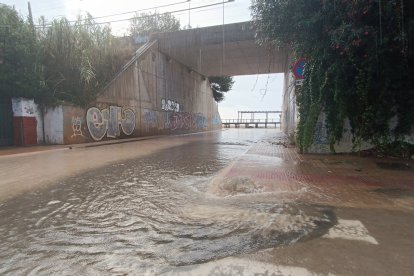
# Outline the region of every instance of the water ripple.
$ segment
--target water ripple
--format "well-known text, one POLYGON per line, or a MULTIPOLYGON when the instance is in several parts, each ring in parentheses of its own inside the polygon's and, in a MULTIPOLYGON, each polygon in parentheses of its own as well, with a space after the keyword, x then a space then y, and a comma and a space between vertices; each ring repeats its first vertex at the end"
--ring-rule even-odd
POLYGON ((207 197, 203 192, 213 174, 223 168, 234 158, 246 150, 247 141, 231 142, 222 137, 222 141, 210 143, 198 143, 170 149, 145 158, 126 161, 65 179, 53 187, 20 197, 2 204, 0 211, 0 255, 1 259, 0 274, 58 274, 62 275, 85 274, 125 274, 140 271, 156 274, 172 267, 193 264, 297 241, 322 232, 334 223, 334 217, 328 208, 306 207, 255 202, 238 202, 233 199, 207 197))

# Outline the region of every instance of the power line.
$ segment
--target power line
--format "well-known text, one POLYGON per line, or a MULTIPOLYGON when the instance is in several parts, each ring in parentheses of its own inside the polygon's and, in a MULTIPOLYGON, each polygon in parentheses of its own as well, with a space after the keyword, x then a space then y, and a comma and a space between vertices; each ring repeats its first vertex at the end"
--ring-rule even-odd
MULTIPOLYGON (((183 12, 191 10, 196 10, 208 7, 220 5, 232 2, 235 0, 228 0, 224 2, 220 2, 206 5, 194 7, 167 12, 164 12, 170 14, 183 12)), ((92 24, 94 25, 109 24, 111 23, 127 21, 134 19, 138 19, 143 18, 157 16, 155 15, 147 15, 143 16, 139 16, 125 19, 111 20, 103 22, 96 22, 92 24)), ((50 22, 49 24, 41 25, 33 25, 37 28, 49 27, 53 25, 50 22)), ((104 17, 108 17, 113 16, 115 15, 108 15, 104 17)), ((69 23, 78 22, 76 21, 69 21, 69 23)), ((89 25, 87 24, 79 24, 79 26, 85 25, 89 25)), ((188 2, 186 1, 184 2, 180 2, 180 4, 183 3, 188 2)), ((151 9, 153 9, 158 8, 156 7, 155 7, 151 9)), ((103 18, 101 17, 95 17, 98 18, 103 18)), ((148 10, 152 8, 148 8, 147 10, 148 10)), ((92 20, 96 18, 91 18, 92 20)), ((136 12, 138 11, 133 11, 136 12)))
MULTIPOLYGON (((153 7, 143 9, 132 11, 119 13, 101 16, 95 17, 90 18, 92 19, 98 19, 103 18, 116 16, 139 12, 149 10, 161 8, 170 6, 177 5, 189 2, 191 0, 184 0, 186 1, 177 2, 169 4, 161 5, 153 7)), ((45 10, 55 10, 63 8, 64 6, 53 9, 53 8, 46 9, 46 8, 40 10, 40 11, 45 10)), ((77 22, 77 20, 70 20, 67 22, 72 23, 77 22)), ((38 11, 35 7, 32 9, 36 10, 36 13, 39 13, 39 9, 38 11)), ((72 7, 67 7, 70 9, 72 9, 72 7)), ((47 24, 45 25, 49 25, 51 24, 47 24)), ((78 8, 80 7, 75 7, 78 8)))
MULTIPOLYGON (((128 12, 124 12, 115 14, 101 16, 90 18, 93 19, 98 19, 110 17, 116 16, 123 15, 140 12, 150 10, 167 7, 181 4, 186 3, 191 1, 187 0, 185 1, 177 2, 169 4, 162 5, 149 8, 142 9, 128 12)), ((68 21, 71 23, 76 22, 76 20, 71 20, 73 21, 68 21)))

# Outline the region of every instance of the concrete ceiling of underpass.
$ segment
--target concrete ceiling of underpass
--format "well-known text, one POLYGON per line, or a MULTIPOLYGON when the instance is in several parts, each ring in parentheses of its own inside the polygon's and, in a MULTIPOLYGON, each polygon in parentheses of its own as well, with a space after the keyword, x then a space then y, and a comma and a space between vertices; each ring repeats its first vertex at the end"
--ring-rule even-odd
POLYGON ((255 41, 255 33, 251 22, 239 23, 171 32, 154 34, 150 40, 157 40, 160 51, 205 76, 227 76, 278 73, 283 73, 287 71, 288 63, 288 56, 286 50, 278 50, 273 47, 260 46, 255 41))

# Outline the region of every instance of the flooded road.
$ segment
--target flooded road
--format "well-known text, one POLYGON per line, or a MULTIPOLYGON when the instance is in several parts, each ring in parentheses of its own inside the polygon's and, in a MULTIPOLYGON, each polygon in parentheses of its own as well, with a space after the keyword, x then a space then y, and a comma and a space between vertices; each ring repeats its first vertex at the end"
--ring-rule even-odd
MULTIPOLYGON (((222 196, 209 192, 211 184, 216 176, 260 140, 274 139, 276 130, 232 130, 178 137, 184 142, 141 156, 137 153, 145 142, 136 142, 120 145, 104 146, 94 149, 83 149, 54 153, 56 155, 78 155, 82 150, 102 157, 116 155, 116 151, 124 147, 129 147, 129 154, 112 162, 61 178, 48 185, 14 197, 0 203, 0 274, 58 275, 111 274, 122 275, 126 274, 147 275, 168 273, 187 266, 252 252, 322 236, 337 221, 331 209, 325 207, 282 202, 267 195, 263 197, 247 193, 222 196)), ((43 154, 37 162, 49 155, 43 154)), ((267 157, 266 162, 272 162, 271 157, 267 157)), ((162 138, 164 145, 169 138, 162 138)), ((274 162, 282 162, 275 157, 274 162)))

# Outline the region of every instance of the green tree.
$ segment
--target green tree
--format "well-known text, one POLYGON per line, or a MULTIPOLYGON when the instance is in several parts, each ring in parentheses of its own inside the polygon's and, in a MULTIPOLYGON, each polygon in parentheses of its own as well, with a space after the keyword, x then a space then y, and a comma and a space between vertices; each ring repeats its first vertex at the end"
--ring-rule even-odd
POLYGON ((139 35, 144 36, 148 36, 154 33, 159 32, 163 32, 176 31, 180 29, 180 24, 179 20, 169 13, 165 13, 161 14, 156 12, 152 13, 136 13, 134 17, 130 21, 129 33, 133 36, 139 35))
POLYGON ((414 3, 409 0, 391 0, 387 1, 371 0, 350 1, 346 0, 328 1, 324 0, 253 0, 251 8, 257 30, 258 38, 261 43, 270 42, 276 47, 289 48, 293 54, 295 59, 303 57, 307 60, 304 85, 296 91, 300 117, 297 140, 301 150, 305 151, 313 142, 314 131, 318 116, 323 111, 327 116, 327 125, 331 146, 342 137, 344 118, 349 118, 354 136, 356 146, 360 140, 370 141, 378 145, 400 139, 412 130, 414 119, 414 44, 414 3), (389 130, 390 121, 394 118, 398 119, 397 127, 389 130))
POLYGON ((65 102, 77 105, 86 105, 95 99, 119 69, 122 61, 116 39, 112 35, 109 26, 96 25, 89 14, 84 18, 80 17, 73 25, 65 18, 54 20, 51 24, 47 24, 43 16, 39 21, 40 25, 35 28, 29 5, 29 16, 27 22, 22 19, 15 10, 0 3, 0 95, 4 97, 33 97, 37 102, 51 105, 61 102, 65 102))
POLYGON ((112 34, 109 26, 102 26, 95 23, 89 14, 84 18, 80 16, 73 25, 65 18, 54 20, 49 26, 43 25, 38 31, 38 35, 41 47, 41 53, 44 75, 44 81, 46 89, 47 99, 50 103, 63 101, 82 106, 86 105, 95 99, 112 78, 121 65, 119 57, 120 54, 115 39, 112 34))
POLYGON ((26 96, 38 98, 41 90, 40 84, 41 72, 40 74, 37 53, 37 47, 36 38, 30 25, 22 19, 14 9, 4 4, 0 4, 0 95, 4 97, 22 97, 26 96))
POLYGON ((225 76, 223 77, 211 77, 209 78, 211 86, 213 92, 213 96, 216 102, 221 102, 224 98, 224 93, 230 91, 234 83, 233 77, 225 76))

